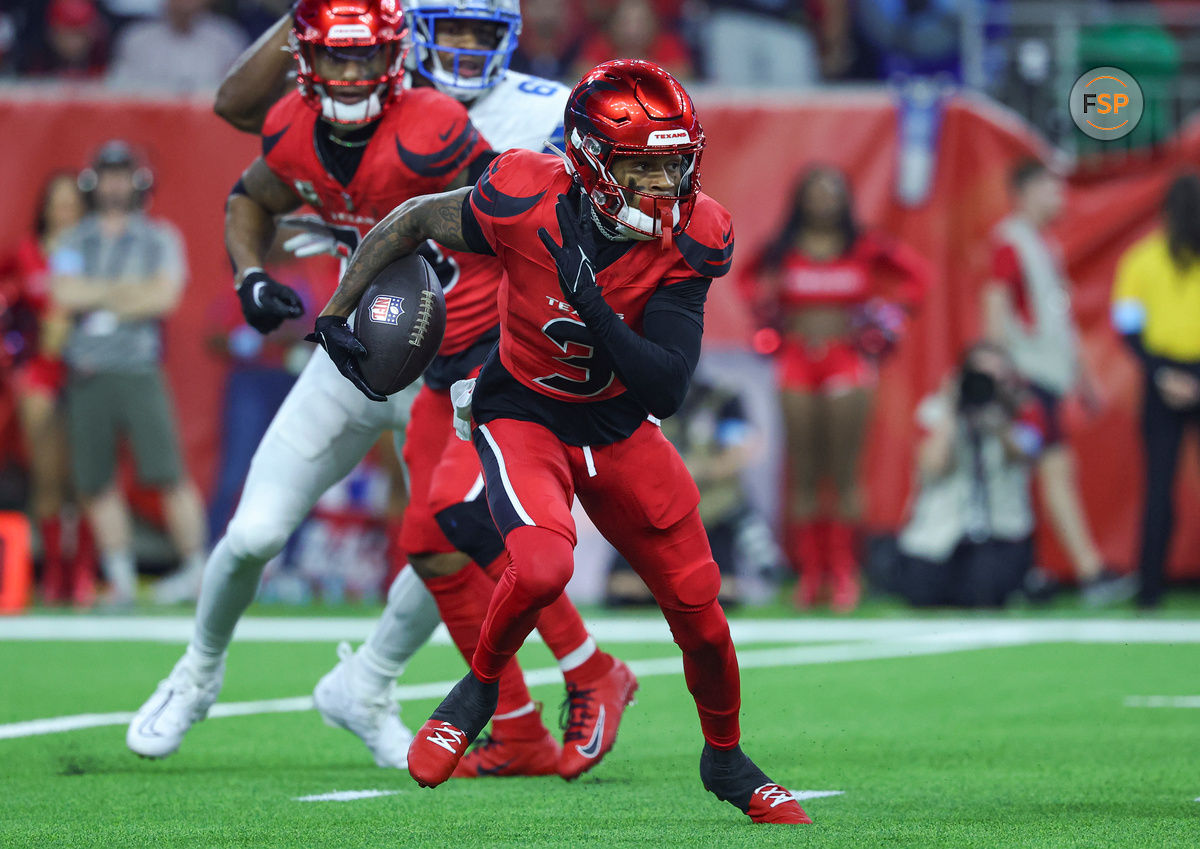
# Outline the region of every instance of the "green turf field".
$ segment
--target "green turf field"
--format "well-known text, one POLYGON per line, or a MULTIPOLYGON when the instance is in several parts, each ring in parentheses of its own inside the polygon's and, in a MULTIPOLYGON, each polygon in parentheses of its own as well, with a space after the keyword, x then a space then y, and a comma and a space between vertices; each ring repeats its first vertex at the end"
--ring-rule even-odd
MULTIPOLYGON (((18 737, 11 723, 69 715, 132 711, 180 655, 180 643, 9 639, 0 620, 0 799, 0 847, 475 847, 479 846, 726 847, 1200 847, 1200 709, 1127 707, 1129 696, 1200 696, 1200 624, 1193 618, 1087 620, 1092 636, 1071 630, 1080 620, 1056 618, 934 618, 935 635, 887 636, 886 628, 906 626, 897 615, 836 621, 807 620, 805 635, 743 643, 743 746, 775 780, 796 791, 843 791, 802 802, 816 824, 803 827, 752 826, 739 812, 703 791, 696 770, 702 738, 682 677, 664 664, 646 665, 637 704, 628 710, 614 751, 591 773, 570 786, 558 778, 455 780, 434 790, 419 789, 404 772, 378 770, 355 737, 324 726, 313 710, 208 719, 192 730, 179 753, 163 762, 141 761, 124 748, 124 724, 18 737), (394 793, 352 801, 296 801, 300 797, 369 789, 394 793), (1167 626, 1149 642, 1111 642, 1146 626, 1167 626)), ((332 642, 239 642, 232 649, 220 704, 304 696, 335 660, 332 642)), ((402 683, 450 682, 466 669, 450 647, 430 645, 414 661, 402 683)), ((676 657, 674 646, 652 639, 607 646, 631 662, 676 657)), ((535 686, 551 727, 556 725, 561 685, 535 686)), ((437 701, 425 698, 404 702, 403 718, 418 726, 437 701)), ((545 648, 530 645, 521 655, 528 670, 552 666, 545 648)))

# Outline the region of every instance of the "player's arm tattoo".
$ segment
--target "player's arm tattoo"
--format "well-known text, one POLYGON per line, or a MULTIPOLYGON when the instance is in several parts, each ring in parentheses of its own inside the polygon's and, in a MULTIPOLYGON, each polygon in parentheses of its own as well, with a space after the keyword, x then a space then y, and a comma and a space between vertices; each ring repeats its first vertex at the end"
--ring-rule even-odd
POLYGON ((452 250, 471 251, 464 237, 462 217, 463 201, 472 188, 465 187, 454 191, 416 197, 402 203, 369 231, 354 253, 336 290, 321 314, 347 316, 353 311, 366 288, 382 269, 396 260, 415 252, 422 242, 430 239, 452 250))

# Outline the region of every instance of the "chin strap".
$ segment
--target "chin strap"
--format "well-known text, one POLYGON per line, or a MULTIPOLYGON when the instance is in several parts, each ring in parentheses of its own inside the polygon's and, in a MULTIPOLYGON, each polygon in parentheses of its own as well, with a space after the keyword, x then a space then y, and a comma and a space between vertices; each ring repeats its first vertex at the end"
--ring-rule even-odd
POLYGON ((659 222, 661 248, 664 252, 668 250, 672 247, 673 241, 673 226, 674 214, 676 207, 674 205, 669 209, 665 209, 661 211, 659 222))

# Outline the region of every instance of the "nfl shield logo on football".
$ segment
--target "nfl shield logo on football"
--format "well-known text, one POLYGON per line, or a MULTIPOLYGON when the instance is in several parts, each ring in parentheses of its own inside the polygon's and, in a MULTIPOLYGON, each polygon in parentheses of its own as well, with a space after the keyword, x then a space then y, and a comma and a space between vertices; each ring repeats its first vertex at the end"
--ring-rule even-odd
POLYGON ((370 318, 373 322, 397 325, 399 318, 404 312, 402 304, 404 298, 384 295, 380 295, 375 298, 370 307, 370 318))

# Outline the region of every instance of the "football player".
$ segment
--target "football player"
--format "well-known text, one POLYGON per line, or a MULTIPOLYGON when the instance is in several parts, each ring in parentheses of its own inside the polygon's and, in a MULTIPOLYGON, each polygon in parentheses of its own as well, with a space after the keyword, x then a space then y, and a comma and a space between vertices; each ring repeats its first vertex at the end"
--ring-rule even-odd
MULTIPOLYGON (((262 128, 262 155, 248 167, 230 194, 226 210, 226 245, 235 268, 236 290, 247 322, 264 334, 304 312, 298 296, 263 270, 264 255, 276 231, 275 217, 308 203, 349 251, 372 225, 403 199, 468 184, 491 157, 488 144, 472 125, 462 104, 433 90, 402 90, 404 19, 396 0, 301 0, 290 27, 300 86, 270 108, 262 128)), ((379 404, 347 385, 325 353, 313 355, 273 420, 255 453, 237 510, 205 566, 192 639, 183 658, 136 713, 127 731, 127 746, 140 755, 160 758, 176 751, 190 726, 205 716, 221 688, 226 650, 236 623, 253 598, 265 563, 278 552, 321 494, 353 469, 384 431, 405 427, 416 386, 379 404)), ((357 699, 355 715, 338 719, 362 725, 378 764, 403 767, 407 734, 386 691, 379 699, 357 699)), ((411 651, 422 645, 438 622, 436 609, 411 569, 404 571, 388 592, 409 604, 411 651)), ((390 659, 380 658, 374 679, 391 682, 399 671, 390 659)))
MULTIPOLYGON (((440 351, 413 406, 404 448, 411 490, 400 542, 431 592, 456 644, 469 660, 496 579, 506 564, 503 545, 484 500, 478 459, 470 447, 452 438, 449 385, 475 371, 499 333, 495 291, 500 271, 494 259, 470 255, 456 256, 430 245, 427 255, 437 269, 447 297, 448 328, 440 351), (470 565, 472 559, 488 572, 470 565)), ((564 595, 539 622, 539 630, 563 669, 569 693, 565 742, 588 741, 598 734, 604 746, 560 749, 545 728, 515 662, 505 676, 491 736, 460 766, 459 776, 559 773, 569 779, 594 766, 614 742, 621 714, 637 684, 626 666, 597 648, 570 602, 564 595)), ((437 86, 484 113, 484 133, 508 146, 542 148, 548 138, 561 137, 561 114, 568 90, 553 82, 505 72, 521 24, 517 2, 490 2, 408 5, 416 49, 408 54, 428 56, 434 33, 450 46, 444 52, 454 72, 437 86)), ((429 635, 429 597, 406 569, 392 586, 383 618, 366 643, 352 656, 342 647, 343 660, 318 685, 313 696, 327 722, 347 728, 363 738, 381 765, 402 766, 410 735, 390 715, 396 710, 389 692, 405 661, 429 635)), ((218 111, 238 127, 255 128, 257 110, 275 88, 261 80, 284 79, 291 60, 283 48, 291 28, 278 25, 243 58, 218 95, 218 111)), ((301 254, 345 251, 336 230, 324 222, 291 242, 301 254)), ((427 63, 410 63, 415 86, 433 87, 436 78, 423 72, 440 58, 436 53, 427 63)))
MULTIPOLYGON (((493 597, 470 669, 416 735, 409 752, 409 773, 425 787, 446 781, 497 705, 497 680, 548 604, 559 597, 571 575, 575 530, 569 507, 576 494, 597 526, 648 583, 682 650, 686 681, 696 703, 705 742, 699 765, 704 786, 758 822, 805 823, 810 821, 790 792, 769 779, 740 748, 738 665, 727 622, 717 599, 720 579, 698 512, 698 489, 656 423, 681 405, 700 352, 704 304, 711 281, 729 272, 733 246, 730 216, 717 202, 699 192, 699 166, 705 138, 690 98, 676 80, 655 64, 618 59, 595 68, 573 89, 565 113, 566 157, 512 150, 495 160, 475 186, 405 202, 367 235, 317 323, 319 329, 343 322, 379 270, 431 238, 451 249, 497 255, 505 270, 500 289, 501 335, 473 386, 465 380, 452 390, 458 408, 471 398, 472 437, 485 471, 486 496, 511 558, 493 597)), ((353 361, 354 338, 348 333, 329 339, 353 361)))

